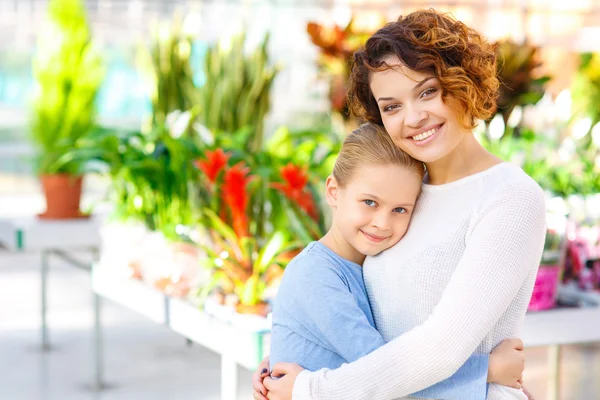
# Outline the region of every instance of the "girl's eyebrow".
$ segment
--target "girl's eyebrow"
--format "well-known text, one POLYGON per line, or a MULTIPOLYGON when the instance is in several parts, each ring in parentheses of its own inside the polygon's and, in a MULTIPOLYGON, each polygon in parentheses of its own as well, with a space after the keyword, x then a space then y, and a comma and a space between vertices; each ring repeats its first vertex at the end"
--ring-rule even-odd
POLYGON ((362 193, 361 196, 368 197, 372 198, 376 200, 380 200, 381 199, 377 196, 373 194, 367 193, 362 193))
MULTIPOLYGON (((361 196, 366 197, 368 197, 378 201, 381 200, 379 197, 373 194, 367 193, 362 193, 361 196)), ((405 204, 400 204, 395 207, 414 207, 414 203, 403 203, 405 204)))

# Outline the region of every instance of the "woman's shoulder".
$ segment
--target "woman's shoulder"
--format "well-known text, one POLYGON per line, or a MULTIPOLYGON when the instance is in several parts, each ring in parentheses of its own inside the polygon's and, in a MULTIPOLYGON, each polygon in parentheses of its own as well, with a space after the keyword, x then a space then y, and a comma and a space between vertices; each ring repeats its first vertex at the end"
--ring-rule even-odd
POLYGON ((539 201, 543 202, 545 197, 544 192, 537 182, 524 172, 519 166, 506 162, 501 164, 501 168, 496 168, 482 180, 484 188, 482 193, 487 200, 494 200, 498 198, 509 197, 529 199, 533 201, 539 201))
POLYGON ((505 163, 499 168, 482 180, 481 186, 479 210, 484 212, 495 209, 526 210, 530 212, 535 212, 540 215, 545 213, 545 193, 538 183, 523 171, 519 166, 509 163, 505 163))

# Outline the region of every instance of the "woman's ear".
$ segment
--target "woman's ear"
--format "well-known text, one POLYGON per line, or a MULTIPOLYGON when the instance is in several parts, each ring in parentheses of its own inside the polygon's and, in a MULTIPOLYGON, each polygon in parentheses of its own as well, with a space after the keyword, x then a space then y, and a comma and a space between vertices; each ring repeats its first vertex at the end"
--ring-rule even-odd
POLYGON ((327 202, 331 208, 336 208, 337 204, 337 200, 339 193, 339 186, 333 175, 329 175, 326 181, 325 191, 327 202))

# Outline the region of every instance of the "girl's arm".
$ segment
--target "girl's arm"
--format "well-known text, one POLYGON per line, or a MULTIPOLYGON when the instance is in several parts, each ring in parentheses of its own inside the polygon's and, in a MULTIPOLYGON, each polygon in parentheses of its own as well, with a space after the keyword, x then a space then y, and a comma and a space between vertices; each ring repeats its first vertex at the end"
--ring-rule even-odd
POLYGON ((336 399, 365 398, 377 400, 392 399, 408 395, 449 377, 464 363, 507 310, 529 275, 533 273, 539 264, 545 236, 545 216, 544 195, 540 188, 528 182, 515 182, 503 186, 492 201, 481 210, 468 238, 466 249, 438 304, 426 322, 353 363, 346 364, 335 370, 322 370, 315 372, 301 371, 293 386, 293 399, 336 399))
MULTIPOLYGON (((336 270, 326 265, 312 263, 308 265, 295 265, 284 285, 279 290, 283 295, 277 299, 281 307, 286 308, 286 314, 293 314, 295 319, 316 336, 306 339, 319 341, 325 347, 338 354, 347 362, 353 362, 385 344, 384 339, 368 320, 364 311, 358 306, 354 297, 336 270)), ((487 390, 488 366, 489 354, 483 355, 472 355, 453 376, 415 394, 414 397, 429 398, 439 398, 449 400, 464 400, 485 398, 487 390)), ((282 342, 279 347, 286 345, 282 342)))

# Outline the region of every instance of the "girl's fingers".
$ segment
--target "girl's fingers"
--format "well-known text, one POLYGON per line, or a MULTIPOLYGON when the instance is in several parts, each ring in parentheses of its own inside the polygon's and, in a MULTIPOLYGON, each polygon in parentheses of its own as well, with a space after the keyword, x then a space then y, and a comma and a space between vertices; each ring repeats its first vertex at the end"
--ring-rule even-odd
MULTIPOLYGON (((252 385, 254 391, 259 393, 263 395, 264 397, 267 393, 267 390, 263 383, 264 378, 268 376, 269 372, 267 368, 263 368, 262 370, 258 371, 257 371, 253 374, 252 385)), ((265 399, 260 399, 263 400, 265 399)))
POLYGON ((291 372, 293 371, 297 364, 280 362, 276 364, 271 372, 271 375, 275 376, 279 376, 286 375, 291 372))
POLYGON ((254 400, 268 400, 268 398, 259 392, 255 390, 254 389, 253 396, 254 400))

